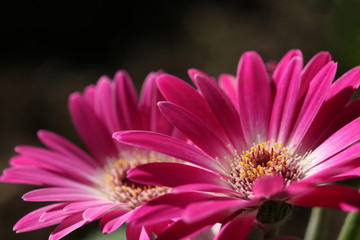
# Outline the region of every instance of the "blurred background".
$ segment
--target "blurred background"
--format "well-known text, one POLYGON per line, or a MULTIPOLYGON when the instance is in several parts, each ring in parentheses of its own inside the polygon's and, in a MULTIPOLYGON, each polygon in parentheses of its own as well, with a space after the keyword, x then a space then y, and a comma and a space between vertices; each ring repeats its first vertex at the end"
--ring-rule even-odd
MULTIPOLYGON (((8 159, 14 155, 13 149, 16 144, 41 145, 35 136, 38 129, 48 129, 59 133, 75 142, 81 144, 72 126, 67 109, 67 98, 70 93, 83 90, 86 85, 95 83, 101 75, 113 76, 118 69, 125 69, 130 73, 139 91, 143 80, 150 71, 160 69, 188 80, 186 70, 191 67, 200 69, 215 77, 224 72, 235 74, 239 58, 244 51, 254 50, 259 52, 264 61, 279 60, 289 49, 298 48, 302 50, 306 63, 316 52, 324 50, 329 51, 338 63, 338 76, 351 68, 360 64, 360 1, 341 0, 325 1, 300 0, 290 1, 283 0, 224 1, 168 1, 163 3, 154 1, 123 3, 113 6, 87 1, 86 4, 42 3, 35 1, 26 4, 14 2, 2 7, 0 17, 0 140, 0 171, 8 166, 8 159)), ((0 183, 0 239, 47 239, 53 227, 28 233, 16 234, 12 231, 12 227, 22 216, 44 204, 23 202, 21 196, 34 187, 0 183)), ((309 213, 308 209, 296 208, 289 222, 282 228, 282 233, 303 237, 305 226, 309 213)), ((335 239, 344 214, 333 210, 328 239, 335 239)), ((88 226, 74 232, 63 239, 83 239, 94 229, 99 232, 98 223, 93 223, 88 226)), ((101 239, 109 239, 105 236, 101 239)))

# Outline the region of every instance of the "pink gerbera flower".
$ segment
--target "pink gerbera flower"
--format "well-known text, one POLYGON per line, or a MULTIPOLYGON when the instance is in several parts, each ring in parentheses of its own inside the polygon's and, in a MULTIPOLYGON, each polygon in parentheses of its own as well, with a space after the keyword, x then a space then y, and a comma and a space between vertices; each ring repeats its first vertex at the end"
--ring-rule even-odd
MULTIPOLYGON (((158 73, 150 73, 144 82, 139 103, 132 82, 126 71, 119 71, 115 76, 113 81, 107 77, 101 77, 96 85, 87 87, 83 94, 76 92, 69 97, 69 107, 71 116, 76 129, 91 155, 88 154, 66 139, 54 133, 42 130, 38 132, 38 137, 47 148, 31 146, 17 146, 15 150, 19 154, 10 160, 11 168, 5 169, 1 178, 2 182, 16 183, 36 185, 45 187, 26 193, 23 197, 24 201, 57 202, 33 211, 24 217, 13 227, 16 232, 24 232, 59 224, 51 234, 49 239, 58 239, 89 222, 100 219, 100 226, 103 233, 111 233, 121 226, 131 215, 134 209, 146 201, 169 192, 171 188, 137 184, 128 179, 126 173, 128 169, 143 163, 173 160, 173 159, 157 153, 119 144, 111 138, 112 133, 119 130, 127 130, 136 129, 149 130, 165 134, 171 134, 173 129, 166 119, 161 115, 155 104, 160 100, 165 100, 157 88, 155 82, 158 73)), ((142 233, 145 238, 153 232, 160 231, 167 223, 163 223, 155 225, 135 227, 131 225, 127 226, 127 239, 138 239, 142 233)))
POLYGON ((256 52, 247 52, 241 57, 236 77, 229 75, 220 75, 219 86, 214 80, 198 70, 190 70, 189 74, 199 91, 172 75, 164 74, 157 79, 158 86, 167 100, 158 104, 162 113, 175 127, 182 131, 191 142, 186 143, 160 133, 141 131, 118 132, 114 134, 114 138, 121 142, 153 150, 190 162, 192 165, 181 165, 177 163, 153 163, 139 166, 129 171, 130 179, 146 184, 170 186, 174 188, 172 193, 146 203, 128 220, 135 224, 151 224, 175 217, 183 218, 161 234, 158 239, 175 239, 188 236, 195 232, 217 223, 223 223, 217 239, 244 239, 254 225, 261 226, 265 232, 267 225, 279 222, 286 217, 293 205, 313 207, 337 208, 346 211, 358 211, 360 207, 360 194, 355 188, 327 183, 359 176, 360 170, 360 100, 349 102, 360 82, 360 67, 355 68, 346 73, 333 83, 337 65, 326 52, 321 52, 314 56, 304 68, 302 54, 299 50, 292 50, 285 55, 269 79, 264 63, 256 52))

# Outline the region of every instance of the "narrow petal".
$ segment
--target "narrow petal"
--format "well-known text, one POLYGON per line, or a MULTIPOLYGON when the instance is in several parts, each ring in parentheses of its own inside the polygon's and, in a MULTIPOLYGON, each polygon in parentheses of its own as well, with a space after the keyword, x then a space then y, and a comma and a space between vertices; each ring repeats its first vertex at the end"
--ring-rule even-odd
POLYGON ((326 159, 339 152, 354 143, 360 139, 360 130, 359 126, 360 122, 360 118, 356 119, 339 130, 330 137, 311 153, 308 157, 311 161, 312 159, 311 165, 314 166, 320 163, 326 159))
POLYGON ((235 235, 237 240, 245 240, 250 231, 256 216, 257 212, 258 211, 252 211, 250 212, 246 212, 239 214, 235 217, 232 219, 222 227, 219 233, 216 237, 215 240, 225 240, 234 238, 235 235))
POLYGON ((288 65, 292 59, 296 57, 298 59, 302 62, 303 60, 303 56, 301 51, 297 49, 294 49, 289 51, 285 54, 277 65, 272 76, 273 80, 275 83, 277 89, 278 89, 282 78, 284 78, 285 69, 289 66, 288 65))
POLYGON ((209 192, 223 194, 241 197, 243 196, 238 192, 234 190, 233 189, 231 186, 220 186, 211 184, 201 183, 194 183, 196 184, 191 184, 181 185, 177 187, 176 186, 173 190, 174 193, 187 192, 192 191, 209 192))
POLYGON ((168 74, 163 74, 157 78, 157 84, 160 90, 164 96, 168 101, 173 103, 185 109, 193 114, 202 121, 202 124, 205 128, 210 129, 215 133, 222 142, 227 142, 228 140, 224 131, 219 123, 213 114, 210 108, 203 97, 192 87, 188 84, 180 79, 175 77, 168 74))
POLYGON ((319 143, 317 140, 321 138, 322 134, 329 126, 335 118, 348 103, 354 93, 358 87, 360 83, 360 66, 349 71, 343 75, 332 85, 326 98, 311 126, 307 132, 304 138, 303 142, 313 142, 312 144, 313 146, 319 143))
POLYGON ((237 73, 238 89, 238 105, 241 123, 245 139, 248 145, 252 145, 254 143, 259 143, 267 139, 272 103, 270 87, 264 63, 260 57, 256 52, 247 52, 242 55, 240 60, 237 73))
POLYGON ((235 76, 228 74, 221 74, 219 77, 219 86, 225 93, 229 98, 235 107, 236 105, 237 107, 237 84, 235 76))
POLYGON ((62 207, 66 204, 62 203, 57 203, 55 204, 47 205, 47 206, 37 209, 29 213, 23 217, 17 222, 13 228, 14 231, 19 232, 26 232, 31 231, 50 226, 60 223, 63 219, 57 219, 53 221, 45 222, 40 222, 39 220, 41 216, 44 212, 48 211, 54 208, 62 207))
POLYGON ((41 130, 39 131, 38 132, 38 137, 44 145, 60 153, 69 157, 69 158, 76 159, 76 161, 83 161, 93 167, 99 167, 99 163, 84 151, 68 140, 53 132, 45 130, 41 130))
POLYGON ((85 144, 89 150, 100 162, 100 164, 104 164, 107 157, 117 157, 117 151, 115 146, 115 142, 111 139, 111 135, 107 131, 103 123, 98 119, 93 110, 89 105, 82 97, 79 93, 73 93, 69 98, 69 108, 73 123, 78 133, 85 144))
POLYGON ((150 240, 151 238, 152 230, 152 226, 148 227, 150 226, 143 227, 145 226, 133 226, 132 224, 128 224, 126 228, 126 239, 129 240, 150 240))
POLYGON ((289 145, 296 147, 298 147, 301 141, 306 133, 312 122, 319 110, 327 94, 336 72, 336 63, 330 62, 316 75, 310 84, 309 89, 305 98, 304 102, 298 115, 299 116, 296 121, 295 124, 289 145))
POLYGON ((61 238, 65 236, 71 232, 86 224, 88 222, 87 221, 83 219, 81 214, 79 214, 77 215, 71 216, 62 221, 61 224, 56 227, 50 235, 49 238, 49 240, 56 240, 61 238))
POLYGON ((114 92, 115 100, 115 104, 117 111, 117 118, 120 124, 120 129, 125 130, 138 129, 142 129, 142 124, 140 116, 140 112, 138 106, 138 102, 135 88, 134 87, 132 81, 130 77, 126 71, 122 70, 117 72, 114 77, 115 83, 114 92))
POLYGON ((233 145, 235 149, 241 149, 245 148, 242 130, 241 128, 239 116, 234 106, 223 92, 216 85, 213 80, 204 78, 200 75, 195 75, 195 79, 196 83, 213 112, 216 117, 220 123, 223 127, 228 137, 233 145))
POLYGON ((148 149, 165 154, 172 156, 176 158, 184 160, 217 172, 223 172, 223 171, 218 163, 214 161, 211 157, 193 146, 175 138, 165 135, 157 133, 152 132, 138 131, 126 131, 124 132, 118 132, 113 134, 113 137, 117 140, 124 143, 148 149))
POLYGON ((24 194, 23 199, 26 201, 74 201, 93 200, 98 199, 102 197, 100 192, 96 192, 95 190, 91 191, 87 189, 69 188, 53 187, 55 188, 47 188, 37 189, 24 194))
POLYGON ((202 183, 213 184, 219 186, 227 186, 226 182, 218 175, 204 169, 183 164, 179 163, 162 162, 160 163, 154 163, 144 164, 131 169, 127 173, 127 177, 131 180, 140 183, 152 185, 157 186, 165 186, 174 187, 194 183, 202 183))
POLYGON ((285 185, 284 180, 284 178, 279 176, 268 176, 266 177, 258 178, 255 182, 253 186, 253 192, 257 198, 264 199, 268 199, 275 195, 279 193, 283 190, 285 185))
POLYGON ((222 142, 214 132, 210 129, 206 127, 198 117, 194 115, 190 112, 172 103, 168 102, 160 102, 158 105, 161 111, 170 122, 177 128, 181 131, 194 143, 201 149, 208 154, 214 158, 218 157, 220 162, 224 167, 229 168, 229 162, 224 158, 232 155, 227 146, 227 142, 222 142))
POLYGON ((295 108, 297 103, 298 95, 300 84, 300 75, 302 68, 302 58, 296 57, 291 60, 283 71, 281 78, 278 82, 277 91, 271 116, 270 126, 269 133, 269 139, 273 140, 276 142, 282 142, 284 143, 288 135, 293 121, 295 108))
POLYGON ((129 209, 124 208, 121 208, 111 211, 103 216, 100 221, 100 227, 103 233, 107 234, 111 233, 119 228, 129 217, 132 213, 133 212, 129 209))
POLYGON ((318 186, 307 192, 299 195, 289 200, 289 203, 302 206, 309 207, 315 207, 336 208, 340 209, 344 211, 360 211, 360 193, 355 189, 347 186, 335 185, 325 185, 323 186, 318 186))
POLYGON ((299 96, 299 99, 304 99, 305 95, 308 90, 310 83, 322 68, 326 65, 331 61, 331 55, 327 52, 319 52, 311 59, 305 67, 302 73, 301 79, 302 79, 299 96))
POLYGON ((83 212, 83 218, 89 222, 99 218, 107 212, 112 209, 119 206, 119 204, 115 203, 111 203, 107 204, 104 204, 101 206, 90 208, 89 208, 83 212))

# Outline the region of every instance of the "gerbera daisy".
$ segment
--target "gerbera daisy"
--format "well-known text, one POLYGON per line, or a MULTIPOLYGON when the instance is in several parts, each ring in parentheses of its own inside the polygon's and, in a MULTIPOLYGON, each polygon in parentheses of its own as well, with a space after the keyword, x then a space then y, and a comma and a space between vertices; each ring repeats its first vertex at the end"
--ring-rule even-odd
MULTIPOLYGON (((36 210, 23 217, 13 228, 18 232, 24 232, 59 224, 52 232, 49 239, 58 239, 89 222, 100 219, 100 226, 103 233, 111 233, 121 226, 131 215, 133 210, 146 201, 169 192, 171 188, 137 184, 128 179, 126 173, 130 168, 143 163, 174 160, 163 155, 120 144, 111 138, 113 131, 136 129, 149 130, 165 134, 172 134, 173 128, 161 114, 155 104, 160 100, 165 100, 157 88, 155 82, 158 73, 150 73, 143 84, 140 100, 137 100, 137 95, 129 75, 124 71, 118 71, 115 76, 113 81, 105 76, 100 78, 97 84, 89 86, 85 89, 83 94, 76 92, 69 97, 69 109, 74 126, 89 151, 90 155, 66 139, 52 132, 43 130, 38 132, 38 138, 47 148, 31 146, 16 146, 15 151, 19 154, 10 160, 11 168, 5 169, 1 178, 2 182, 36 185, 44 187, 27 193, 22 197, 26 201, 46 202, 44 201, 57 202, 36 210)), ((131 225, 127 226, 127 239, 138 239, 142 233, 145 238, 153 232, 160 231, 167 223, 163 223, 155 225, 135 227, 131 225)))
POLYGON ((141 131, 128 131, 115 133, 114 138, 121 142, 155 151, 189 162, 193 165, 181 165, 177 163, 152 163, 139 166, 128 172, 130 179, 145 184, 170 186, 174 188, 172 193, 146 203, 128 220, 135 224, 151 224, 175 217, 183 218, 159 235, 159 239, 175 239, 187 236, 194 232, 217 223, 223 223, 217 239, 244 239, 254 225, 262 228, 268 236, 272 235, 267 228, 282 221, 289 213, 292 205, 312 207, 338 208, 347 211, 358 211, 360 207, 360 194, 355 188, 330 183, 359 176, 360 154, 360 100, 349 102, 360 82, 360 68, 356 67, 343 75, 333 83, 337 66, 327 52, 321 52, 314 56, 304 68, 302 54, 299 50, 291 50, 283 57, 270 77, 260 56, 255 52, 247 52, 241 57, 236 76, 225 74, 220 76, 219 84, 207 75, 195 69, 189 71, 190 78, 194 81, 197 90, 180 79, 167 74, 162 75, 157 79, 158 86, 167 100, 158 104, 162 113, 175 127, 182 131, 191 142, 186 143, 160 133, 141 131))

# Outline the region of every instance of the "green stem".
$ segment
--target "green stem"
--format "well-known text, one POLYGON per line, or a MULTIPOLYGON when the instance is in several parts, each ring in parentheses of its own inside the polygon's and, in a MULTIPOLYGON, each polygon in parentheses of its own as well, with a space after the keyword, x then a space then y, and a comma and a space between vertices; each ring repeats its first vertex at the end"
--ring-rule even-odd
POLYGON ((348 213, 343 226, 339 235, 338 240, 355 240, 359 238, 360 234, 360 213, 350 212, 352 213, 348 213))
POLYGON ((316 207, 317 208, 313 208, 311 214, 306 231, 304 240, 319 240, 324 239, 327 228, 328 219, 329 215, 329 211, 325 209, 316 207))

